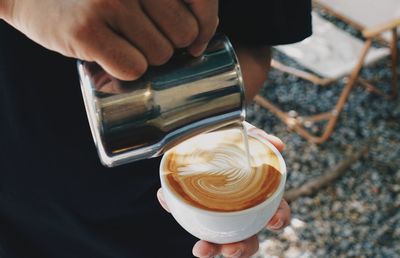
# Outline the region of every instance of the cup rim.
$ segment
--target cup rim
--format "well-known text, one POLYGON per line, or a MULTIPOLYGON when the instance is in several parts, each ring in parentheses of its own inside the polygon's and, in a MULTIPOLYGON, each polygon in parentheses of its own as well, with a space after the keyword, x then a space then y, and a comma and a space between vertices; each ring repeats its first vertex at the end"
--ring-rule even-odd
POLYGON ((254 211, 260 210, 267 206, 279 196, 284 190, 286 182, 287 174, 287 170, 285 162, 282 155, 276 147, 272 143, 253 132, 246 130, 248 135, 249 136, 254 138, 267 145, 274 153, 278 158, 280 167, 281 179, 280 183, 276 191, 268 198, 262 202, 254 206, 247 208, 243 210, 235 211, 213 211, 200 208, 190 204, 186 202, 179 196, 175 192, 171 190, 166 182, 165 182, 162 169, 164 166, 165 158, 169 153, 172 149, 167 151, 163 156, 160 163, 159 170, 161 185, 163 187, 163 191, 168 191, 168 194, 172 195, 176 202, 184 206, 199 212, 215 216, 223 216, 230 215, 228 216, 241 215, 251 213, 254 211))

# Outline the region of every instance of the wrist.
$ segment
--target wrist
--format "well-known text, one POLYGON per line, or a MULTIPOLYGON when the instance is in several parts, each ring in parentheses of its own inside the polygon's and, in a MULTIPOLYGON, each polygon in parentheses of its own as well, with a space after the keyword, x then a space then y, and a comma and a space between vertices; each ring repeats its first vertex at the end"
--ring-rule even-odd
POLYGON ((237 47, 236 52, 238 57, 242 72, 244 84, 246 88, 246 101, 251 102, 255 96, 259 91, 264 84, 267 79, 267 74, 270 67, 270 61, 271 57, 270 52, 270 47, 266 46, 267 47, 237 47))

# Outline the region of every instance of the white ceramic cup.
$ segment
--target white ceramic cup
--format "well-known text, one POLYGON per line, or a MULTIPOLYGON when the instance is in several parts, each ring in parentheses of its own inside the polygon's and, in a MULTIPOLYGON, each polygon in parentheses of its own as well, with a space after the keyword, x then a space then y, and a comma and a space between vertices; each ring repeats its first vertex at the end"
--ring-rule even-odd
POLYGON ((196 207, 186 202, 173 191, 165 180, 163 168, 168 153, 174 149, 170 150, 163 156, 160 166, 160 177, 165 201, 172 215, 179 224, 187 231, 191 234, 200 239, 219 244, 230 243, 240 241, 248 238, 256 234, 262 230, 275 213, 281 201, 284 191, 286 179, 286 166, 283 157, 273 144, 250 130, 248 133, 249 137, 253 137, 267 146, 275 154, 278 159, 281 173, 281 180, 277 189, 272 195, 260 204, 244 210, 229 212, 220 212, 207 210, 196 207))

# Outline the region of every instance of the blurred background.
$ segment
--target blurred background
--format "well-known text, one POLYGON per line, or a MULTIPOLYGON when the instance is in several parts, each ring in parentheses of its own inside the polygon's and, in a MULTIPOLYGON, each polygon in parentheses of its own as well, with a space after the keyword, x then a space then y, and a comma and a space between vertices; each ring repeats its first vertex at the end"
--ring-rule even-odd
MULTIPOLYGON (((278 136, 287 144, 283 154, 288 168, 287 192, 295 190, 310 183, 328 178, 326 187, 320 187, 313 193, 295 192, 291 196, 292 222, 286 229, 279 232, 264 231, 260 234, 261 248, 254 258, 275 257, 400 257, 400 104, 398 95, 391 99, 372 92, 356 81, 344 105, 332 134, 322 143, 313 143, 301 136, 269 110, 257 103, 249 104, 246 120, 270 133, 278 136)), ((359 77, 370 81, 382 91, 390 93, 394 78, 398 84, 400 79, 392 76, 394 72, 398 74, 400 69, 398 63, 393 67, 393 42, 400 48, 400 40, 391 38, 390 32, 400 24, 400 0, 394 0, 353 0, 339 1, 327 0, 332 4, 342 5, 353 1, 357 4, 363 3, 356 12, 363 14, 369 12, 370 18, 383 17, 388 18, 388 23, 367 28, 349 22, 348 15, 317 5, 313 6, 315 13, 341 30, 360 41, 362 47, 366 40, 365 30, 388 29, 389 36, 386 41, 382 38, 382 34, 374 35, 372 46, 377 49, 382 47, 392 51, 368 64, 364 64, 359 77), (391 15, 380 14, 381 9, 391 12, 391 15), (384 4, 385 8, 377 8, 384 4)), ((332 83, 325 87, 290 73, 277 69, 272 69, 260 95, 296 119, 306 114, 330 111, 337 101, 349 79, 347 75, 338 78, 332 83)), ((313 72, 312 70, 297 60, 281 49, 273 48, 273 59, 293 68, 313 72)), ((325 121, 305 123, 305 130, 317 135, 323 132, 325 121)), ((335 38, 330 38, 326 44, 340 45, 341 50, 359 57, 360 53, 353 49, 347 49, 343 42, 335 42, 335 38)), ((319 60, 323 64, 329 61, 329 56, 342 53, 329 53, 319 60)), ((350 65, 349 73, 354 72, 355 64, 350 65)), ((305 56, 317 55, 306 51, 305 56)), ((329 45, 323 51, 330 51, 329 45)))

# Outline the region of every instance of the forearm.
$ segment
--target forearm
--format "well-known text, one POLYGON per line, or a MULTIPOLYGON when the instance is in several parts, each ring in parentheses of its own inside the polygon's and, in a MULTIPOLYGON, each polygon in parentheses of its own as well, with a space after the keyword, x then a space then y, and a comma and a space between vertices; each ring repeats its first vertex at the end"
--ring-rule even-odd
POLYGON ((264 84, 267 78, 268 71, 270 67, 271 54, 271 50, 269 46, 265 47, 256 47, 252 48, 248 47, 243 47, 237 46, 236 50, 240 64, 243 76, 244 83, 246 91, 246 101, 248 102, 252 101, 255 96, 259 91, 264 84))
POLYGON ((10 15, 13 3, 13 0, 0 0, 0 19, 8 20, 8 19, 10 15))

